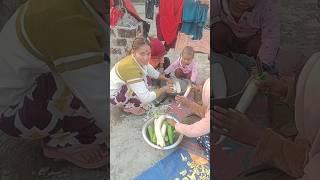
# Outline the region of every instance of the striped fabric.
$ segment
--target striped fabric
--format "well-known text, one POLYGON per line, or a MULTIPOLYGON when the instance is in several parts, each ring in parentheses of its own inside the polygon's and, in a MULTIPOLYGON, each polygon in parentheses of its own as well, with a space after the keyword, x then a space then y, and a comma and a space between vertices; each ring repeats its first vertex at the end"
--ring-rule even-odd
POLYGON ((115 69, 116 73, 120 79, 129 84, 132 84, 138 82, 143 81, 143 78, 144 74, 143 70, 138 63, 134 60, 133 55, 132 57, 131 55, 126 57, 120 61, 115 65, 115 69))

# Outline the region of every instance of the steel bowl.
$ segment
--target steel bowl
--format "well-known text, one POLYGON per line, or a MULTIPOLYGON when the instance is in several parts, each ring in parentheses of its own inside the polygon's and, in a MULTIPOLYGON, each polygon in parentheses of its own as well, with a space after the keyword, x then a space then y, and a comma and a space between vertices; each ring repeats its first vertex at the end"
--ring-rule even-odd
MULTIPOLYGON (((176 136, 174 140, 174 144, 168 146, 162 147, 158 145, 152 143, 149 138, 147 134, 147 128, 150 124, 154 122, 155 119, 149 119, 144 125, 142 129, 142 134, 143 138, 147 144, 156 149, 165 150, 167 150, 175 148, 180 144, 183 138, 183 135, 176 132, 176 136)), ((175 118, 169 115, 165 115, 167 119, 171 119, 177 122, 179 121, 175 118)))

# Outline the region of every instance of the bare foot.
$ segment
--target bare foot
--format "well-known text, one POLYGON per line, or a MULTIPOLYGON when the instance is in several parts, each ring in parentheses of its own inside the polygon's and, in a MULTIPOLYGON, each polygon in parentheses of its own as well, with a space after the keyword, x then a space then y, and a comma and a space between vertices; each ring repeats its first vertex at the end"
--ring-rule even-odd
POLYGON ((90 149, 77 152, 71 155, 73 159, 74 159, 82 163, 87 164, 94 164, 102 160, 102 159, 106 159, 107 154, 105 149, 104 151, 103 148, 98 148, 96 149, 90 149))
POLYGON ((88 169, 97 168, 101 167, 107 164, 108 152, 105 146, 101 145, 91 146, 90 145, 86 146, 85 145, 82 147, 72 147, 63 149, 59 149, 47 147, 43 147, 44 155, 49 158, 63 160, 70 162, 79 167, 88 169))
POLYGON ((144 109, 141 107, 134 107, 132 108, 124 108, 123 110, 126 112, 131 113, 135 115, 143 115, 145 113, 145 109, 144 109))

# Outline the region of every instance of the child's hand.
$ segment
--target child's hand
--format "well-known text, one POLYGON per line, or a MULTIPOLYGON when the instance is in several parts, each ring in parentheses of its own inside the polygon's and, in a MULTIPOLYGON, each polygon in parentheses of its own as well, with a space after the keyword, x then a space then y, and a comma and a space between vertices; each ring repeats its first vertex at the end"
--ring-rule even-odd
POLYGON ((175 91, 172 84, 167 84, 166 87, 166 93, 173 94, 171 93, 175 93, 175 91))
POLYGON ((193 84, 192 86, 192 90, 196 92, 201 92, 203 88, 203 85, 201 84, 193 84))
POLYGON ((182 105, 186 107, 189 107, 189 101, 186 97, 177 95, 175 98, 175 99, 177 103, 182 105))
POLYGON ((258 86, 259 90, 265 93, 265 94, 269 94, 280 97, 285 97, 287 95, 288 89, 288 84, 284 81, 273 78, 275 79, 270 79, 262 81, 256 81, 256 85, 258 86))
POLYGON ((196 90, 201 92, 203 88, 203 85, 202 84, 198 84, 197 86, 196 84, 196 90))
POLYGON ((173 85, 173 80, 172 80, 169 78, 167 78, 167 84, 173 85))

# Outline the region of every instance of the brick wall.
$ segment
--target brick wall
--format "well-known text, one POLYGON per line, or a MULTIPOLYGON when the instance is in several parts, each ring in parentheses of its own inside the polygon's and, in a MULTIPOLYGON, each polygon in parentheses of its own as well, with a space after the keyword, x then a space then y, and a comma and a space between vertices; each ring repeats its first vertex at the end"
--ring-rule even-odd
POLYGON ((115 63, 123 57, 127 55, 129 50, 131 49, 132 41, 138 36, 142 36, 143 32, 143 29, 142 22, 139 22, 139 23, 132 27, 115 26, 114 28, 110 29, 110 37, 111 35, 110 42, 110 46, 111 62, 111 67, 110 65, 111 69, 115 63))

